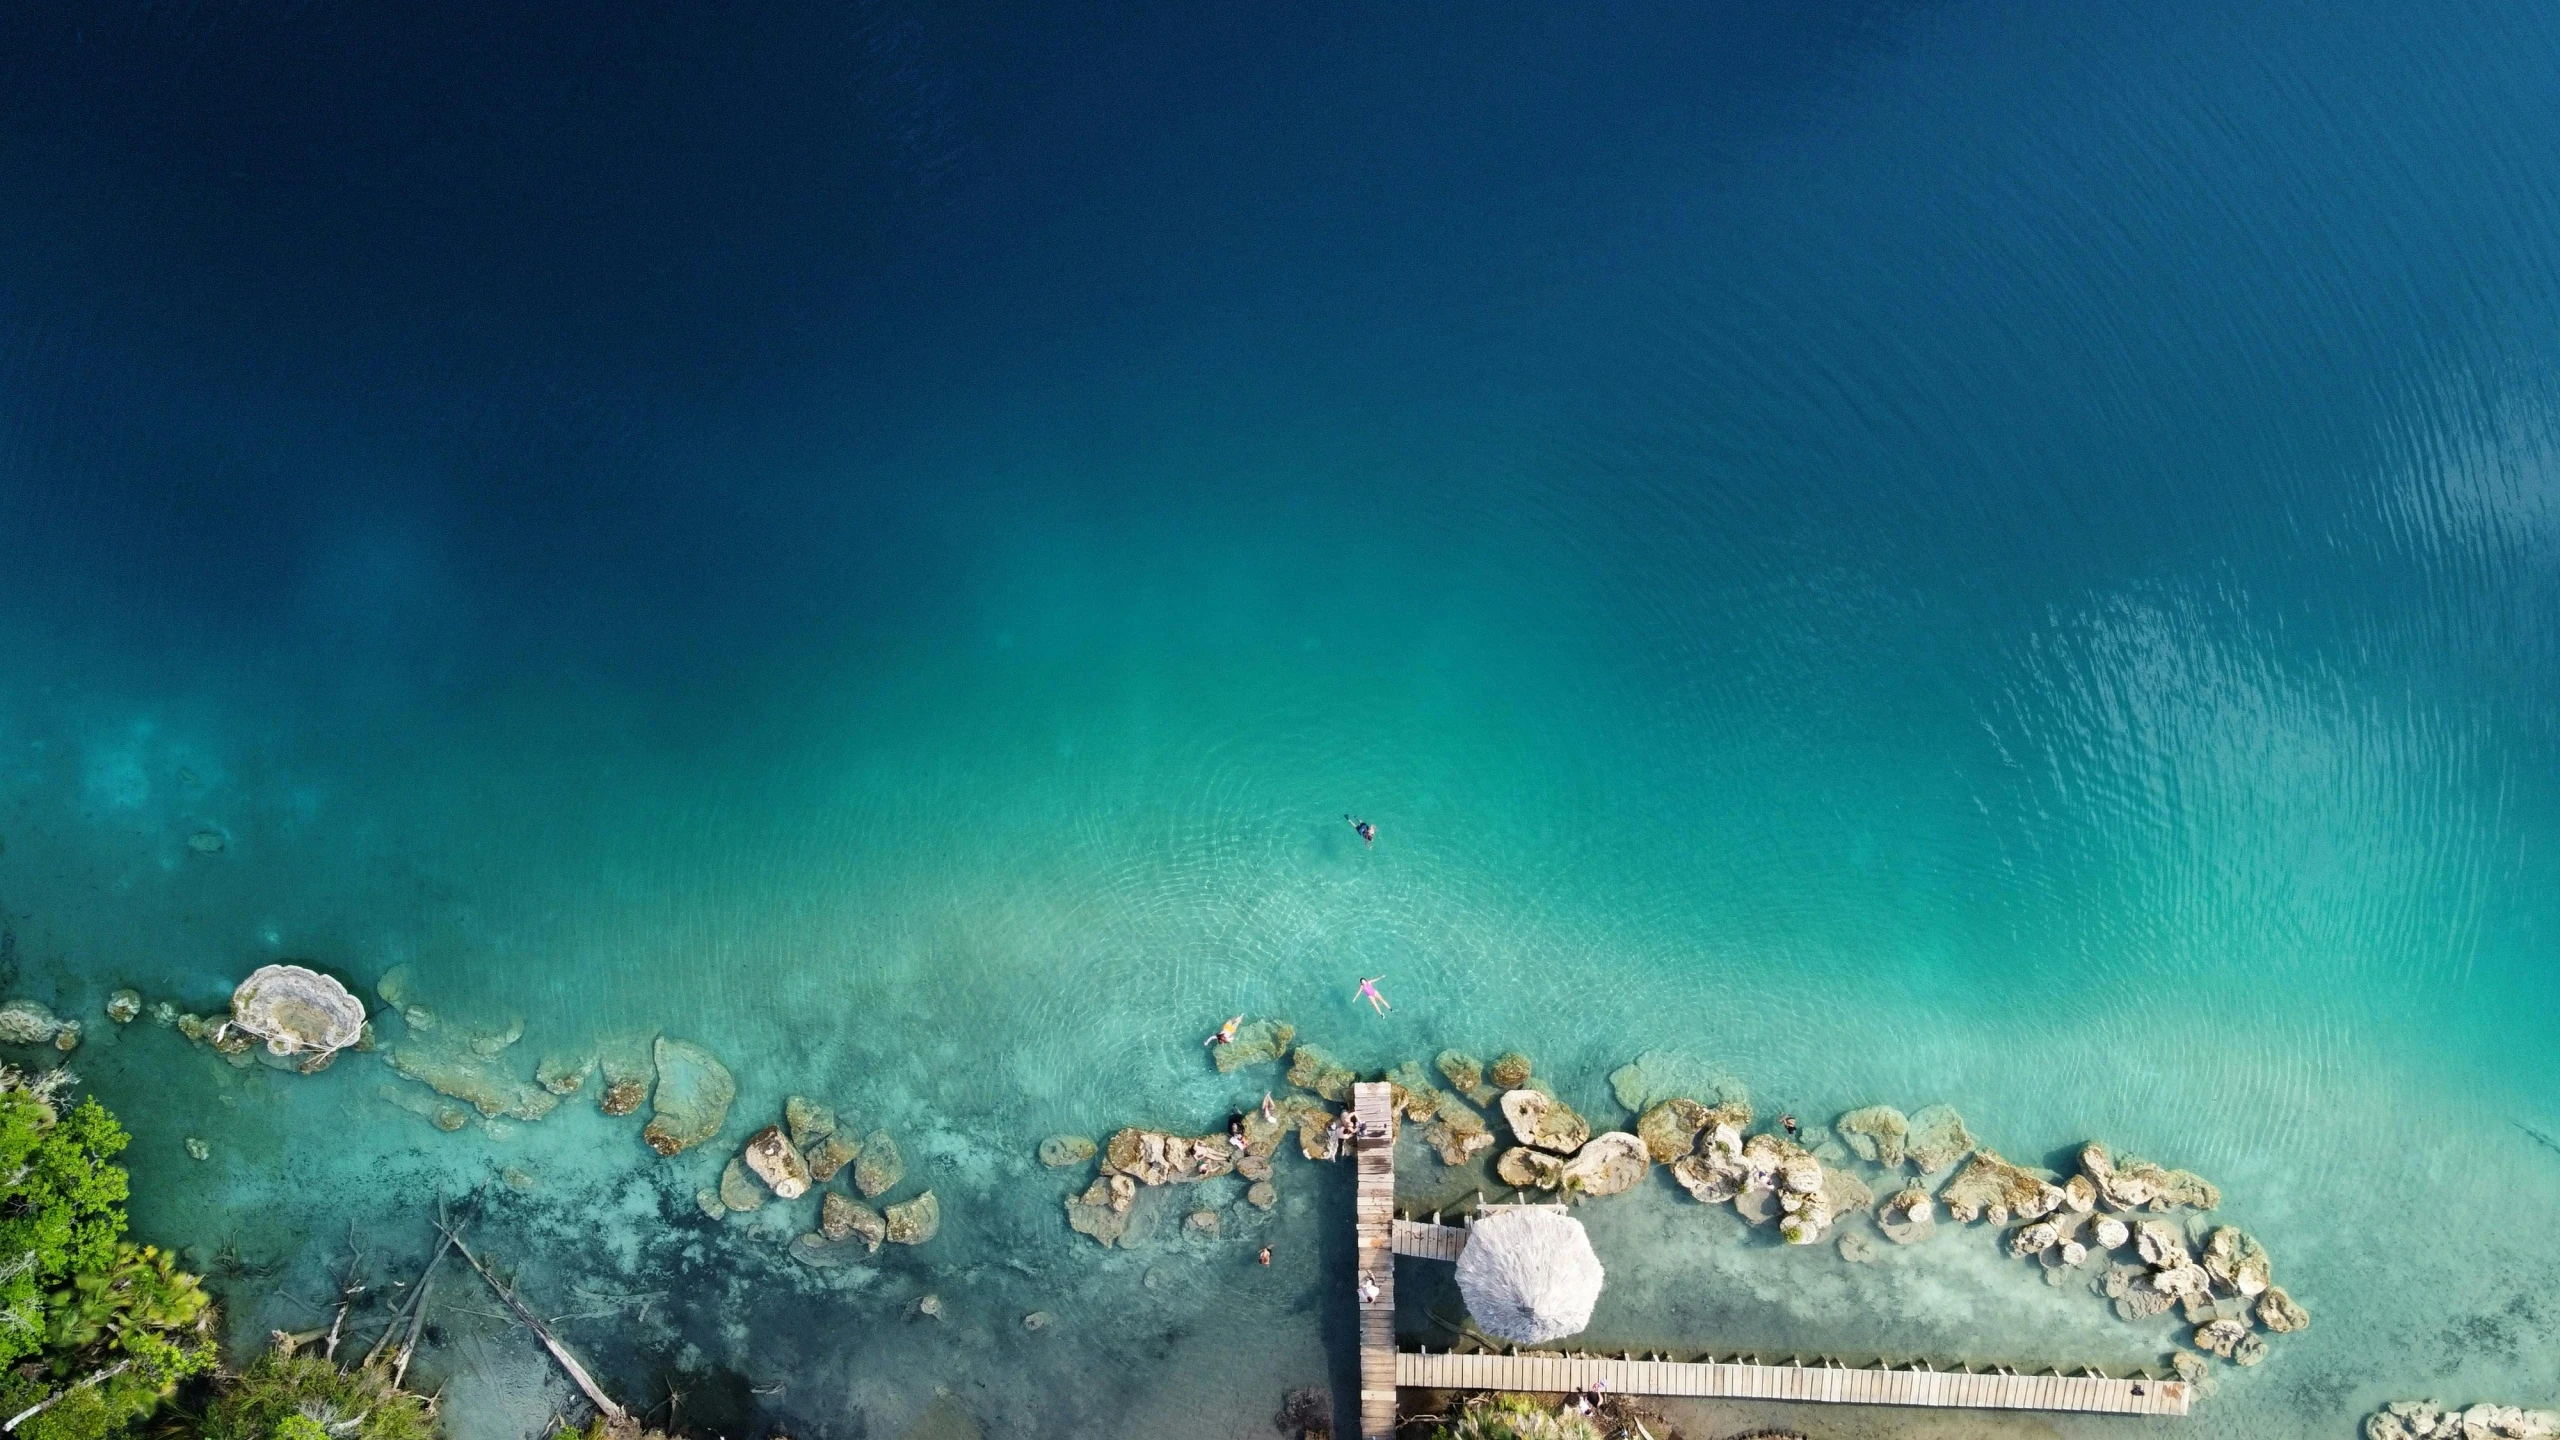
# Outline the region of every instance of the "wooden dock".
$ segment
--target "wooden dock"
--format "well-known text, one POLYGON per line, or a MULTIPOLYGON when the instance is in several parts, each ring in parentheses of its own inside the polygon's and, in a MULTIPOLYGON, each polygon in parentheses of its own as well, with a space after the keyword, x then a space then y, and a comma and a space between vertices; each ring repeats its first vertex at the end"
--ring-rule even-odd
POLYGON ((1393 1440, 1397 1427, 1397 1387, 1568 1393, 1601 1387, 1618 1394, 1951 1408, 2038 1410, 2140 1416, 2186 1416, 2193 1397, 2192 1386, 2179 1380, 2099 1375, 2021 1374, 2006 1370, 1858 1367, 1825 1360, 1814 1364, 1616 1359, 1596 1356, 1399 1353, 1394 1345, 1394 1255, 1455 1262, 1470 1234, 1465 1227, 1398 1219, 1394 1212, 1394 1117, 1389 1085, 1363 1082, 1352 1087, 1351 1111, 1359 1132, 1353 1143, 1358 1179, 1355 1203, 1357 1274, 1376 1285, 1376 1299, 1360 1303, 1360 1421, 1362 1440, 1393 1440))
POLYGON ((2192 1388, 2182 1381, 2007 1373, 1669 1361, 1529 1355, 1400 1353, 1396 1357, 1396 1380, 1401 1385, 1429 1388, 1569 1393, 1601 1386, 1616 1394, 1954 1408, 2036 1410, 2147 1416, 2183 1416, 2188 1413, 2192 1388))
POLYGON ((1360 1328, 1360 1424, 1363 1440, 1393 1440, 1398 1424, 1397 1395, 1399 1360, 1394 1343, 1394 1290, 1393 1251, 1395 1171, 1393 1155, 1395 1124, 1390 1086, 1380 1081, 1354 1084, 1350 1108, 1358 1128, 1353 1142, 1357 1175, 1355 1207, 1357 1269, 1360 1278, 1375 1284, 1375 1299, 1358 1301, 1360 1328))

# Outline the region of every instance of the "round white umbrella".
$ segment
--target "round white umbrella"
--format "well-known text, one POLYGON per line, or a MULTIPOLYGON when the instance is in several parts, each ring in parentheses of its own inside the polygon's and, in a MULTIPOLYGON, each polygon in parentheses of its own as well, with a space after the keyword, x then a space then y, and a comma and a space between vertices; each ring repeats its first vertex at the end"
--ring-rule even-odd
POLYGON ((1603 1282, 1603 1271, 1580 1222, 1557 1210, 1524 1207, 1479 1217, 1456 1264, 1456 1280, 1470 1314, 1485 1334, 1517 1344, 1539 1344, 1579 1332, 1587 1326, 1603 1282))

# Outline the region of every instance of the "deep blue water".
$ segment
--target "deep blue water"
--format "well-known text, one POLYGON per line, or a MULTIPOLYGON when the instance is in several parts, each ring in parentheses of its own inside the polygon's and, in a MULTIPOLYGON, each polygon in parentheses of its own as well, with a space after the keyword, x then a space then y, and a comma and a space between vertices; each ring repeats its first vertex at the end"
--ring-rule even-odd
MULTIPOLYGON (((25 5, 0 13, 0 887, 23 993, 91 1022, 76 1066, 133 1125, 141 1226, 284 1268, 224 1281, 240 1338, 293 1326, 351 1221, 385 1250, 421 1249, 426 1200, 497 1177, 481 1222, 559 1296, 658 1296, 639 1321, 572 1333, 633 1396, 685 1381, 727 1428, 896 1436, 945 1389, 991 1434, 1197 1434, 1204 1387, 1247 1435, 1300 1383, 1345 1393, 1336 1182, 1299 1169, 1269 1217, 1229 1203, 1228 1239, 1107 1253, 1064 1229, 1039 1135, 1217 1121, 1239 1091, 1204 1074, 1196 1035, 1236 1008, 1280 1014, 1363 1065, 1519 1044, 1596 1116, 1609 1070, 1646 1049, 1683 1051, 1801 1113, 1948 1099, 2013 1157, 2100 1136, 2213 1175, 2317 1321, 2200 1408, 2199 1435, 2344 1436, 2379 1398, 2552 1399, 2560 1041, 2560 427, 2560 24, 2530 5, 1941 6, 1322 14, 1176 6, 949 11, 887 3, 829 7, 25 5), (660 1162, 581 1102, 534 1126, 445 1137, 384 1100, 372 1056, 309 1080, 231 1069, 166 1032, 98 1018, 116 984, 204 1011, 251 965, 309 955, 366 984, 403 963, 440 1014, 527 1022, 527 1053, 666 1028, 727 1055, 754 1111, 798 1090, 861 1105, 899 1133, 952 1212, 942 1239, 849 1276, 793 1268, 779 1206, 721 1228, 691 1208, 720 1155, 660 1162), (1350 1005, 1353 980, 1385 971, 1391 1017, 1350 1005)), ((2171 1342, 2008 1263, 1979 1231, 1865 1267, 1742 1244, 1662 1186, 1592 1220, 1614 1273, 1597 1340, 2143 1363, 2171 1342)), ((467 1436, 529 1433, 560 1403, 522 1343, 461 1313, 431 1363, 467 1436)))

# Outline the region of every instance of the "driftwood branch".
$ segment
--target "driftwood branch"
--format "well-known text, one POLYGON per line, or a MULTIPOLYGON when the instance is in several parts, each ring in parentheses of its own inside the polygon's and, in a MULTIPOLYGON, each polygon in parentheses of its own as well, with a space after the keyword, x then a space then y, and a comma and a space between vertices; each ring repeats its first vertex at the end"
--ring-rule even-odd
POLYGON ((133 1362, 127 1359, 105 1369, 95 1372, 70 1386, 58 1391, 12 1417, 0 1428, 0 1432, 14 1432, 19 1425, 50 1408, 73 1393, 97 1384, 127 1369, 133 1362))
POLYGON ((455 1242, 455 1232, 444 1228, 442 1242, 389 1319, 382 1335, 364 1358, 363 1365, 369 1367, 380 1359, 399 1330, 403 1313, 422 1306, 425 1289, 439 1262, 455 1242))
POLYGON ((421 1279, 416 1302, 412 1308, 409 1332, 396 1354, 392 1382, 395 1389, 399 1387, 415 1351, 423 1326, 427 1310, 427 1294, 432 1289, 433 1279, 431 1273, 421 1279))
POLYGON ((454 1250, 461 1255, 531 1331, 591 1403, 610 1420, 619 1421, 626 1418, 623 1408, 606 1396, 581 1365, 551 1333, 468 1248, 453 1231, 447 1229, 446 1234, 454 1250))

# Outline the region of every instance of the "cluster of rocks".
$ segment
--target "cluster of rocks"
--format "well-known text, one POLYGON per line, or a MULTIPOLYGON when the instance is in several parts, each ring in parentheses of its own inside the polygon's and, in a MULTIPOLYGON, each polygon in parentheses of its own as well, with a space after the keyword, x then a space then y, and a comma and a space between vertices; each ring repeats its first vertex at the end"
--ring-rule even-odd
POLYGON ((738 1155, 726 1163, 716 1187, 697 1192, 697 1205, 712 1218, 758 1211, 770 1201, 795 1202, 818 1190, 820 1200, 815 1227, 792 1242, 793 1257, 820 1269, 842 1264, 850 1247, 857 1244, 867 1256, 884 1244, 920 1245, 936 1236, 942 1216, 939 1199, 930 1188, 905 1201, 875 1209, 870 1203, 905 1180, 905 1164, 892 1136, 878 1128, 857 1140, 832 1108, 796 1095, 786 1099, 782 1124, 766 1126, 748 1138, 738 1155), (830 1186, 840 1173, 861 1198, 830 1186))
MULTIPOLYGON (((1234 1174, 1248 1182, 1245 1199, 1260 1210, 1277 1204, 1273 1163, 1284 1141, 1295 1133, 1309 1158, 1323 1157, 1335 1113, 1309 1097, 1295 1095, 1274 1104, 1281 1118, 1269 1121, 1257 1110, 1246 1115, 1241 1149, 1225 1134, 1196 1136, 1134 1127, 1121 1129, 1100 1146, 1084 1136, 1052 1136, 1040 1143, 1040 1160, 1055 1169, 1076 1166, 1099 1156, 1098 1173, 1084 1190, 1064 1202, 1070 1227, 1109 1248, 1127 1239, 1137 1195, 1142 1187, 1175 1186, 1234 1174)), ((1195 1210, 1186 1222, 1196 1232, 1215 1236, 1218 1226, 1215 1210, 1195 1210)))
POLYGON ((2394 1401, 2366 1419, 2365 1440, 2547 1440, 2560 1434, 2560 1412, 2483 1403, 2463 1409, 2447 1409, 2429 1401, 2394 1401))
POLYGON ((0 1044, 20 1046, 51 1046, 66 1053, 76 1048, 84 1033, 79 1022, 59 1017, 38 1001, 20 999, 0 1005, 0 1044))
POLYGON ((1811 1149, 1780 1133, 1747 1134, 1754 1115, 1747 1099, 1727 1098, 1711 1104, 1684 1096, 1658 1100, 1638 1119, 1638 1131, 1656 1158, 1668 1157, 1674 1180, 1703 1204, 1732 1204, 1738 1214, 1754 1225, 1775 1219, 1781 1238, 1790 1245, 1810 1245, 1823 1239, 1842 1218, 1859 1213, 1874 1202, 1871 1189, 1847 1169, 1825 1164, 1811 1149))

